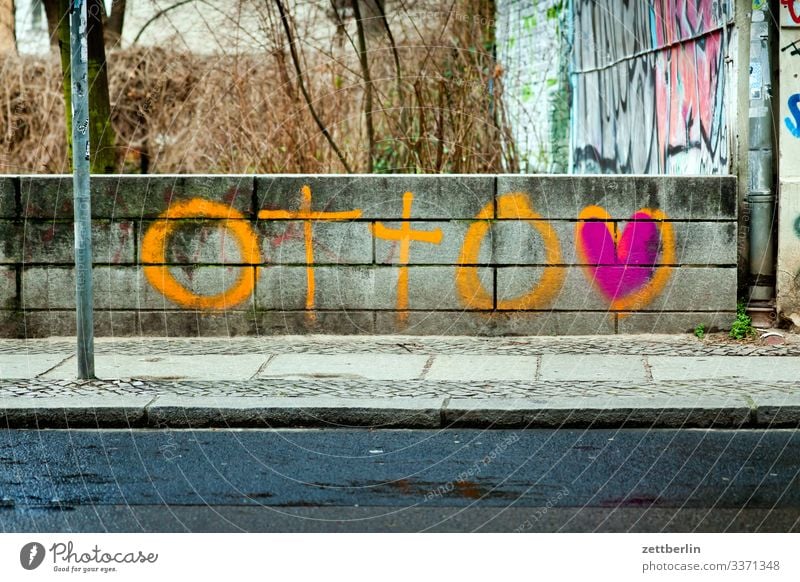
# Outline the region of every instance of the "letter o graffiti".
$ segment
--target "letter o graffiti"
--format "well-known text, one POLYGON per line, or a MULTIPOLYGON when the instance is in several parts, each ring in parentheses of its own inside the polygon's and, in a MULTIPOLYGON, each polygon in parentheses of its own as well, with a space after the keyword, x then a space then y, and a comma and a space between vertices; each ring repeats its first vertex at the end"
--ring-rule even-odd
POLYGON ((143 270, 147 279, 153 287, 174 303, 186 308, 213 310, 224 310, 241 303, 247 299, 254 292, 256 275, 255 269, 244 267, 235 283, 228 289, 216 295, 198 295, 181 284, 172 274, 166 260, 166 249, 170 238, 179 225, 174 219, 190 218, 195 219, 223 219, 223 225, 234 237, 238 245, 243 263, 257 265, 261 263, 257 236, 241 213, 224 204, 197 198, 175 203, 154 222, 143 237, 142 244, 141 262, 147 264, 143 270))
MULTIPOLYGON (((522 193, 508 193, 497 198, 497 217, 501 219, 514 219, 525 220, 543 239, 546 266, 540 279, 530 292, 519 297, 497 300, 497 310, 533 310, 547 308, 558 294, 563 285, 566 273, 564 269, 553 267, 562 262, 562 258, 559 240, 552 226, 546 222, 533 209, 528 196, 522 193)), ((493 310, 493 295, 486 291, 480 280, 477 267, 464 265, 478 265, 481 245, 490 228, 488 220, 493 218, 494 204, 490 202, 474 217, 478 222, 473 223, 466 233, 460 256, 455 278, 458 292, 463 303, 472 309, 493 310)))

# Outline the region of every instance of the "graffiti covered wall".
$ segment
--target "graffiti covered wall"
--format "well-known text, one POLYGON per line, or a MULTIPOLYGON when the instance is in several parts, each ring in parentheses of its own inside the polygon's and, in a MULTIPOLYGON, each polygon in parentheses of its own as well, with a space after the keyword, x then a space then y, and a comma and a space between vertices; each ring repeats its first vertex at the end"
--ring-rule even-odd
POLYGON ((736 94, 725 60, 733 14, 733 0, 541 0, 527 3, 520 0, 497 0, 497 60, 503 68, 504 101, 523 173, 560 173, 727 174, 730 168, 728 101, 736 94))
MULTIPOLYGON (((93 181, 94 285, 98 335, 219 335, 293 333, 378 333, 507 335, 625 333, 687 331, 702 323, 714 328, 731 322, 736 303, 735 180, 731 178, 515 176, 96 176, 93 181)), ((20 336, 74 334, 74 282, 71 176, 4 178, 0 188, 0 333, 20 336)))
POLYGON ((725 58, 729 36, 726 27, 733 14, 731 0, 573 0, 574 35, 573 48, 572 170, 578 173, 728 174, 730 160, 727 111, 728 94, 736 91, 726 72, 725 58))
POLYGON ((800 71, 800 8, 794 3, 782 0, 780 7, 780 39, 779 43, 780 81, 780 101, 775 103, 778 113, 780 157, 779 170, 779 205, 777 275, 777 308, 780 316, 795 326, 800 326, 800 166, 797 161, 800 157, 800 79, 797 75, 800 71))

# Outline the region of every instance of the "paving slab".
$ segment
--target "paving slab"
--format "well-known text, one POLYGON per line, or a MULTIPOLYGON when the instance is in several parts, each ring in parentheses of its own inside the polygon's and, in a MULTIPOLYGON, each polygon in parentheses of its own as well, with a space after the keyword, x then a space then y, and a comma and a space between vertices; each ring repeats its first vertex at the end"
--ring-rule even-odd
POLYGON ((695 357, 681 357, 656 356, 648 358, 654 380, 676 380, 722 378, 739 378, 744 381, 750 380, 773 381, 800 381, 800 359, 793 358, 771 357, 749 358, 721 356, 695 357))
POLYGON ((535 379, 538 366, 538 358, 534 356, 524 356, 486 355, 479 357, 464 355, 437 355, 425 378, 431 380, 482 381, 506 381, 513 380, 530 381, 535 379))
POLYGON ((647 377, 643 359, 637 356, 577 355, 544 354, 541 360, 540 376, 542 380, 566 380, 585 381, 614 379, 620 381, 636 381, 647 382, 647 377))
MULTIPOLYGON (((255 354, 245 355, 207 355, 193 356, 164 353, 159 355, 154 354, 137 356, 127 355, 101 354, 96 355, 95 369, 97 378, 132 378, 145 379, 150 378, 173 379, 232 380, 245 380, 253 377, 267 360, 268 356, 255 354)), ((74 361, 67 361, 42 376, 46 379, 63 380, 75 379, 76 373, 74 361)))
POLYGON ((4 379, 23 378, 31 378, 42 374, 66 359, 68 356, 61 354, 43 354, 35 353, 31 354, 25 353, 23 348, 19 354, 0 354, 0 378, 4 379))
POLYGON ((420 355, 401 355, 387 354, 353 353, 336 355, 324 354, 283 354, 275 356, 257 377, 262 378, 278 377, 293 378, 313 377, 348 378, 364 378, 378 380, 409 380, 420 377, 428 360, 428 356, 420 355))

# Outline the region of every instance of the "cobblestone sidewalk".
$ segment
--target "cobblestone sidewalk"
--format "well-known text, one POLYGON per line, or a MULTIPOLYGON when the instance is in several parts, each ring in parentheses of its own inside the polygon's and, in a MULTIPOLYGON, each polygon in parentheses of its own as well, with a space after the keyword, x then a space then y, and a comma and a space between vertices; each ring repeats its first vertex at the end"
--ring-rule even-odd
POLYGON ((575 421, 575 410, 582 410, 583 423, 594 424, 614 411, 614 422, 651 422, 656 426, 737 426, 752 423, 786 426, 800 417, 800 344, 792 335, 782 345, 738 344, 721 335, 699 340, 690 336, 636 336, 499 338, 385 337, 332 337, 324 336, 200 339, 132 338, 96 340, 98 380, 75 380, 74 339, 0 341, 0 407, 10 425, 29 426, 110 424, 123 426, 167 422, 172 425, 190 422, 248 425, 299 423, 373 419, 377 409, 381 422, 420 417, 418 408, 426 410, 438 425, 458 404, 476 420, 498 422, 503 418, 536 419, 546 410, 549 423, 575 421), (352 416, 355 410, 370 410, 369 414, 352 416))

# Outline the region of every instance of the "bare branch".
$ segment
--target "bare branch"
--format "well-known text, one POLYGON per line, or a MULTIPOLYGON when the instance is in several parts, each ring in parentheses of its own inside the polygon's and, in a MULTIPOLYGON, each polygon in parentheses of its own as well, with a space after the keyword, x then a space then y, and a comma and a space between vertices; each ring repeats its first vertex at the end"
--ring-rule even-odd
POLYGON ((274 0, 277 6, 280 14, 282 24, 288 40, 291 57, 298 77, 298 83, 310 113, 315 122, 348 173, 353 173, 353 172, 342 152, 336 144, 327 128, 324 124, 314 108, 312 101, 305 84, 299 57, 296 50, 295 43, 286 11, 284 6, 282 0, 274 0))

